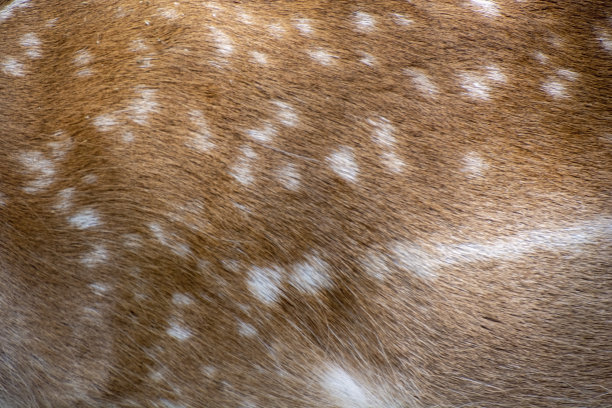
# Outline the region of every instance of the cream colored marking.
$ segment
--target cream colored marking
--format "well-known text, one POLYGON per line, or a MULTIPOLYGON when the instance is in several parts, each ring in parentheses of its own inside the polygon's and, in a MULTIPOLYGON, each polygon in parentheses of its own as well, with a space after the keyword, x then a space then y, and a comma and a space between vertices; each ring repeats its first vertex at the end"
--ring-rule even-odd
POLYGON ((210 31, 212 32, 214 40, 215 41, 218 53, 223 57, 229 57, 234 51, 234 47, 233 42, 230 36, 225 33, 224 31, 219 29, 215 27, 210 27, 210 31))
POLYGON ((422 246, 418 244, 405 241, 399 241, 391 245, 389 249, 394 264, 421 277, 428 278, 435 277, 437 270, 444 267, 477 262, 482 262, 495 260, 508 261, 518 260, 527 255, 536 251, 568 251, 574 253, 581 253, 583 245, 597 244, 598 240, 612 241, 612 218, 599 217, 568 225, 552 228, 545 228, 522 231, 513 235, 494 238, 483 242, 476 241, 453 244, 443 244, 422 246))
POLYGON ((273 23, 268 26, 268 32, 274 37, 278 39, 282 38, 285 33, 286 32, 284 27, 279 23, 273 23))
POLYGON ((598 28, 594 31, 596 31, 597 39, 599 42, 602 48, 608 52, 612 53, 612 36, 608 31, 607 29, 602 28, 598 28))
POLYGON ((242 154, 238 161, 231 169, 231 174, 237 181, 246 186, 252 184, 255 180, 253 175, 252 166, 252 161, 257 158, 257 154, 253 151, 251 147, 247 146, 244 146, 241 148, 242 154))
POLYGON ((281 291, 282 275, 280 267, 276 266, 269 267, 254 267, 249 271, 247 285, 252 294, 263 303, 270 305, 278 300, 281 291))
POLYGON ((53 162, 47 159, 41 152, 34 151, 24 153, 20 156, 20 160, 29 173, 37 174, 38 178, 30 182, 28 186, 23 189, 26 192, 30 194, 36 193, 50 186, 54 180, 53 178, 56 171, 53 162))
POLYGON ((549 57, 544 54, 540 51, 538 51, 534 54, 534 58, 541 63, 544 64, 548 63, 549 57))
POLYGON ((311 20, 304 18, 299 18, 294 21, 294 25, 298 30, 302 34, 308 36, 312 34, 313 33, 313 29, 311 24, 311 20))
POLYGON ((58 194, 58 201, 54 208, 57 212, 65 212, 69 210, 73 205, 72 201, 74 196, 75 188, 70 187, 62 190, 58 194))
POLYGON ((24 34, 21 38, 20 43, 23 47, 27 48, 26 51, 26 55, 30 58, 34 59, 42 57, 41 48, 41 41, 35 33, 31 32, 24 34))
POLYGON ((30 7, 29 0, 14 0, 6 5, 0 11, 0 23, 1 23, 11 17, 15 11, 20 8, 30 7))
POLYGON ((374 30, 376 22, 375 18, 371 15, 365 12, 358 11, 354 15, 354 22, 356 26, 357 31, 364 32, 369 32, 374 30))
POLYGON ((25 76, 25 70, 24 65, 15 58, 9 56, 4 58, 0 64, 2 66, 2 70, 5 74, 17 77, 21 77, 25 76))
POLYGON ((191 331, 187 328, 183 326, 181 322, 173 320, 169 324, 169 326, 166 331, 168 335, 180 341, 184 341, 190 338, 192 335, 191 331))
POLYGON ((300 185, 301 177, 295 165, 290 163, 278 170, 278 180, 282 183, 284 187, 292 191, 297 191, 300 185))
POLYGON ((488 165, 484 159, 479 155, 475 152, 469 152, 463 159, 463 166, 462 171, 466 173, 470 177, 481 177, 486 170, 488 169, 488 165))
POLYGON ((114 114, 109 113, 107 114, 102 114, 93 119, 93 123, 99 131, 106 132, 112 131, 114 127, 118 126, 118 121, 114 114))
POLYGON ((473 73, 460 73, 461 86, 465 89, 467 95, 474 99, 485 100, 489 100, 489 95, 490 88, 487 82, 487 78, 481 76, 473 73))
POLYGON ((328 51, 321 49, 315 49, 317 50, 312 50, 308 51, 308 55, 313 59, 323 65, 326 66, 332 65, 338 57, 329 53, 328 51))
POLYGON ((103 223, 102 222, 98 213, 95 209, 87 208, 76 213, 68 218, 68 222, 74 227, 78 229, 87 229, 99 226, 103 223))
POLYGON ((212 135, 209 129, 208 124, 202 112, 198 110, 192 110, 189 114, 191 122, 196 126, 195 130, 190 131, 191 140, 187 144, 187 146, 202 152, 208 151, 215 146, 211 139, 212 139, 212 135))
POLYGON ((385 165, 391 172, 395 173, 399 173, 404 169, 405 163, 399 158, 395 152, 391 151, 386 151, 381 154, 382 160, 385 165))
POLYGON ((171 249, 173 253, 181 257, 185 257, 191 253, 189 246, 178 239, 175 234, 167 234, 164 230, 159 224, 155 223, 150 223, 149 228, 154 237, 163 245, 171 249))
POLYGON ((256 51, 251 51, 250 53, 252 61, 261 65, 265 65, 268 63, 268 59, 266 55, 266 54, 256 51))
POLYGON ((414 23, 413 20, 410 19, 401 14, 396 13, 392 13, 392 18, 395 23, 395 24, 403 26, 408 26, 414 23))
POLYGON ((372 55, 366 52, 362 51, 358 51, 358 52, 362 57, 359 61, 364 64, 368 66, 372 66, 376 65, 377 61, 375 57, 372 55))
POLYGON ((551 96, 556 99, 566 98, 569 96, 566 91, 566 87, 563 83, 552 77, 549 77, 546 82, 542 86, 542 90, 551 96))
POLYGON ((329 275, 329 265, 318 256, 310 254, 306 256, 304 261, 291 266, 292 274, 289 279, 289 283, 301 292, 310 295, 315 295, 319 290, 329 289, 332 285, 331 277, 329 275))
POLYGON ((87 267, 92 268, 100 265, 107 262, 109 258, 109 253, 105 246, 101 244, 97 244, 92 247, 92 250, 87 253, 81 258, 80 262, 87 267))
POLYGON ((110 290, 110 286, 104 283, 102 283, 96 282, 98 283, 93 283, 89 285, 90 288, 96 295, 101 296, 103 295, 110 290))
POLYGON ((354 157, 353 151, 350 147, 343 146, 328 156, 327 161, 333 171, 344 180, 355 183, 359 172, 358 166, 354 157))
POLYGON ((404 73, 410 76, 414 85, 418 91, 427 96, 436 96, 439 91, 437 87, 430 79, 426 74, 419 70, 413 69, 405 69, 404 73))
POLYGON ((150 114, 157 111, 158 105, 156 101, 156 89, 149 89, 139 86, 135 90, 137 97, 132 100, 126 109, 126 112, 134 123, 147 126, 150 114))
POLYGON ((174 293, 172 297, 172 302, 175 306, 184 307, 192 305, 194 303, 192 298, 190 296, 183 293, 174 293))
POLYGON ((238 323, 238 332, 241 336, 248 337, 253 337, 257 335, 257 330, 253 325, 240 321, 238 323))
POLYGON ((494 17, 499 16, 499 7, 494 1, 490 0, 470 0, 471 6, 477 11, 483 14, 488 17, 494 17))
POLYGON ((170 20, 174 20, 180 17, 181 15, 177 9, 173 7, 166 7, 159 9, 159 13, 161 16, 170 20))
POLYGON ((288 103, 276 100, 271 102, 278 108, 277 115, 277 119, 284 125, 288 127, 293 127, 297 125, 298 121, 298 116, 293 107, 288 104, 288 103))

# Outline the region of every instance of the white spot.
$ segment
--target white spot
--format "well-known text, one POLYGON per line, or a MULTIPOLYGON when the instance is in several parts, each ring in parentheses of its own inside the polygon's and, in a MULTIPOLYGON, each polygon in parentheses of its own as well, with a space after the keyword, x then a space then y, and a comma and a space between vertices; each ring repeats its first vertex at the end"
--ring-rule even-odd
POLYGON ((54 165, 51 161, 44 157, 42 153, 37 151, 33 151, 24 153, 20 156, 20 160, 29 173, 37 174, 38 178, 30 182, 28 186, 24 188, 24 191, 31 194, 38 192, 52 184, 55 173, 54 165))
POLYGON ((238 19, 243 23, 248 25, 252 25, 254 22, 253 16, 245 12, 242 12, 238 14, 238 19))
POLYGON ((4 193, 0 192, 0 206, 5 206, 7 203, 6 199, 6 195, 4 193))
POLYGON ((23 35, 20 41, 20 43, 23 47, 27 48, 26 53, 27 56, 33 59, 40 58, 41 56, 41 42, 35 33, 30 32, 23 35))
POLYGON ((304 293, 314 295, 320 290, 330 288, 332 283, 329 274, 329 265, 317 256, 312 255, 308 255, 305 261, 294 265, 292 268, 292 274, 289 281, 292 286, 304 293))
POLYGON ((465 73, 460 75, 461 81, 461 85, 466 91, 467 95, 474 99, 486 100, 489 99, 489 92, 490 88, 486 82, 486 78, 473 74, 469 73, 465 73))
POLYGON ((612 35, 608 34, 610 33, 603 29, 597 29, 596 32, 597 36, 597 40, 599 41, 601 46, 608 52, 612 52, 612 35))
POLYGON ((253 325, 239 321, 238 326, 238 332, 241 336, 248 337, 253 337, 257 335, 257 331, 253 325))
POLYGON ((355 24, 358 31, 367 32, 373 30, 375 26, 375 21, 374 17, 367 13, 363 12, 356 12, 354 15, 355 24))
POLYGON ((215 27, 211 27, 210 29, 213 35, 216 45, 218 53, 222 55, 220 56, 226 57, 230 56, 233 52, 234 48, 232 40, 225 32, 215 27))
POLYGON ((280 122, 284 125, 289 127, 293 127, 297 125, 298 121, 298 116, 295 112, 293 108, 287 103, 280 101, 273 101, 272 103, 278 108, 277 117, 280 122))
POLYGON ((364 64, 368 66, 372 66, 376 64, 376 58, 372 55, 368 53, 363 51, 358 52, 362 57, 359 61, 364 64))
POLYGON ((205 376, 210 378, 214 377, 217 372, 218 371, 216 367, 209 365, 201 367, 202 372, 205 376))
POLYGON ((88 267, 92 268, 104 263, 108 260, 109 256, 108 250, 102 245, 94 245, 92 250, 86 254, 80 259, 81 263, 88 267))
POLYGON ((309 35, 313 33, 313 31, 310 20, 305 18, 301 18, 294 21, 294 25, 301 33, 305 35, 309 35))
POLYGON ((393 20, 397 25, 406 26, 413 24, 413 20, 409 19, 402 15, 397 13, 393 13, 392 16, 393 20))
POLYGON ((75 189, 71 187, 72 188, 68 188, 61 190, 58 194, 58 202, 54 207, 57 211, 64 212, 68 210, 72 207, 72 200, 74 195, 75 189))
POLYGON ((155 223, 150 223, 149 228, 155 238, 162 244, 166 246, 172 250, 172 252, 179 256, 184 257, 188 255, 191 251, 188 245, 184 243, 180 242, 174 234, 167 235, 163 229, 159 224, 155 223))
POLYGON ((387 119, 383 117, 372 119, 368 119, 367 122, 369 124, 373 127, 372 136, 374 142, 381 146, 388 148, 393 147, 396 141, 395 137, 393 136, 394 130, 394 126, 387 119))
POLYGON ((495 17, 499 15, 499 7, 494 1, 490 0, 470 0, 473 7, 479 12, 483 14, 488 17, 495 17))
POLYGON ((93 283, 89 285, 89 286, 94 293, 99 296, 100 296, 106 293, 110 289, 109 285, 102 283, 93 283))
POLYGON ((547 56, 540 51, 539 51, 534 54, 534 58, 538 61, 543 64, 546 64, 548 61, 548 56, 547 56))
POLYGON ((139 38, 137 38, 131 42, 131 45, 130 50, 134 52, 138 52, 147 51, 150 47, 145 43, 143 39, 139 38))
POLYGON ((244 185, 251 185, 254 181, 254 177, 252 173, 251 164, 252 160, 257 157, 256 153, 248 146, 244 146, 241 150, 242 150, 242 157, 238 161, 238 163, 233 166, 231 170, 231 175, 239 182, 244 185))
POLYGON ((308 51, 308 55, 313 59, 323 65, 328 66, 334 63, 334 59, 338 58, 337 57, 322 49, 316 49, 318 50, 314 50, 308 51))
POLYGON ((84 49, 83 49, 76 52, 73 61, 76 66, 84 66, 89 64, 92 62, 93 58, 91 54, 88 50, 84 49))
POLYGON ((495 82, 504 83, 507 81, 505 74, 501 71, 499 67, 493 65, 491 66, 486 67, 487 75, 486 73, 487 78, 495 82))
POLYGON ((174 293, 172 297, 172 303, 177 306, 181 307, 188 306, 193 304, 193 301, 191 297, 185 294, 181 293, 174 293))
POLYGON ((74 227, 80 229, 86 229, 94 227, 101 225, 101 221, 99 215, 96 210, 90 209, 83 209, 75 214, 68 218, 69 223, 74 227))
POLYGON ((569 96, 566 92, 566 88, 564 84, 557 80, 553 78, 549 78, 542 86, 542 90, 554 98, 558 99, 559 98, 565 98, 569 96))
POLYGON ((359 170, 356 162, 354 156, 352 149, 348 147, 342 147, 330 155, 327 160, 332 170, 339 176, 345 180, 351 182, 356 182, 359 170))
POLYGON ((180 16, 179 11, 172 7, 164 7, 166 8, 162 8, 158 11, 161 16, 171 20, 177 19, 180 16))
POLYGON ((16 58, 12 57, 6 57, 1 64, 3 72, 7 74, 13 76, 21 77, 25 75, 24 65, 17 60, 16 58))
POLYGON ((262 65, 266 65, 268 61, 267 58, 266 54, 256 51, 251 51, 250 53, 251 57, 254 62, 262 65))
POLYGON ((279 267, 274 266, 267 268, 253 267, 249 272, 249 277, 247 283, 247 285, 251 293, 262 302, 266 304, 270 304, 277 301, 281 290, 280 286, 282 277, 279 267))
POLYGON ((189 114, 191 122, 196 126, 196 130, 190 131, 191 140, 187 144, 187 146, 193 148, 202 152, 206 152, 214 147, 214 143, 211 141, 212 135, 210 131, 206 120, 202 112, 197 110, 192 110, 189 114))
POLYGON ((251 129, 246 131, 246 134, 254 140, 258 142, 265 143, 270 142, 277 132, 275 128, 270 124, 266 124, 263 128, 259 129, 251 129))
POLYGON ((329 366, 323 374, 321 380, 321 386, 327 393, 332 400, 334 400, 339 408, 370 408, 376 406, 383 406, 376 403, 371 393, 361 384, 357 382, 354 378, 341 368, 336 366, 329 366))
POLYGON ((134 136, 133 132, 129 131, 123 131, 122 134, 121 140, 125 143, 130 143, 134 141, 134 136))
POLYGON ((50 147, 52 151, 51 154, 55 160, 62 160, 70 149, 73 143, 71 138, 65 136, 63 131, 59 131, 53 134, 53 138, 57 140, 47 143, 48 147, 50 147))
POLYGON ((464 165, 462 171, 466 173, 471 177, 478 177, 482 176, 484 171, 488 170, 488 165, 484 159, 481 156, 474 152, 470 152, 464 157, 463 162, 464 165))
POLYGON ((268 26, 268 31, 272 36, 276 38, 280 38, 284 35, 285 31, 284 27, 281 24, 277 23, 273 23, 268 26))
POLYGON ((290 190, 295 191, 299 188, 300 184, 300 176, 294 164, 289 163, 278 171, 278 176, 279 180, 283 185, 286 188, 290 190))
POLYGON ((13 0, 13 1, 6 5, 4 7, 0 12, 0 23, 7 19, 11 17, 14 11, 19 8, 29 7, 29 0, 13 0))
POLYGON ((412 77, 413 83, 417 90, 425 95, 430 96, 434 96, 439 92, 437 87, 429 78, 426 74, 417 70, 413 69, 405 69, 404 73, 412 77))
POLYGON ((190 330, 181 325, 179 322, 174 321, 170 323, 169 328, 165 331, 168 335, 180 341, 186 340, 192 336, 190 330))
POLYGON ((100 131, 105 132, 111 131, 114 127, 118 125, 118 121, 116 117, 112 114, 102 114, 93 119, 93 123, 96 128, 100 131))
POLYGON ((567 69, 558 69, 556 74, 563 78, 570 81, 574 81, 578 78, 578 74, 575 72, 571 70, 567 69))
POLYGON ((156 96, 156 89, 139 88, 135 92, 139 95, 131 101, 126 110, 132 121, 140 125, 146 125, 148 122, 149 115, 157 110, 158 105, 155 100, 156 96))
POLYGON ((394 264, 401 268, 409 271, 423 278, 431 278, 435 277, 434 269, 439 266, 440 261, 432 257, 430 253, 417 245, 405 242, 398 242, 391 247, 391 253, 394 264))
POLYGON ((395 152, 391 151, 386 151, 381 154, 381 157, 384 164, 391 172, 396 173, 400 173, 405 165, 405 163, 397 156, 395 152))

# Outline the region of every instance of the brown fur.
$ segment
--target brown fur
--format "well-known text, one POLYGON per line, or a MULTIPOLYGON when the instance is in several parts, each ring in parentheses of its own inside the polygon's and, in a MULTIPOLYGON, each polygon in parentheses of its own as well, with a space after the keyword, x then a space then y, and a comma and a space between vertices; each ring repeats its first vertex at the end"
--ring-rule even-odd
POLYGON ((0 31, 0 263, 0 407, 611 407, 612 200, 611 55, 612 9, 603 1, 495 1, 498 9, 452 1, 220 1, 214 2, 33 0, 19 8, 2 1, 0 31), (309 264, 329 279, 313 288, 295 278, 301 265, 309 264), (259 266, 270 280, 259 299, 252 280, 259 266), (257 139, 249 130, 267 130, 269 140, 257 139))

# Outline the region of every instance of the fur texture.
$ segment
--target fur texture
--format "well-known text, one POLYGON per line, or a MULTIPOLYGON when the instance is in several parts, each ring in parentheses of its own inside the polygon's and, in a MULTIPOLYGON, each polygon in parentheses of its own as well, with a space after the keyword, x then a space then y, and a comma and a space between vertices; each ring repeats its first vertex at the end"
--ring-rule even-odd
POLYGON ((446 1, 138 1, 12 0, 0 7, 0 407, 188 408, 193 407, 359 407, 611 407, 612 350, 612 128, 612 9, 605 1, 573 0, 553 2, 496 0, 446 1))

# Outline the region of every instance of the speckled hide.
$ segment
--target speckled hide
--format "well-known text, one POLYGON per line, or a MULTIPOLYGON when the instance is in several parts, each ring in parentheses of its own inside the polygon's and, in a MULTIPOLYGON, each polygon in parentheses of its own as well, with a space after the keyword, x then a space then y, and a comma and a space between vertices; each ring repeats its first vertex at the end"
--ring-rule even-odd
POLYGON ((602 0, 323 1, 0 0, 0 408, 610 408, 612 403, 612 3, 602 0))

